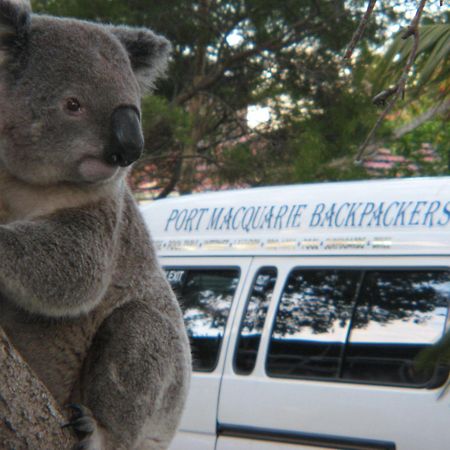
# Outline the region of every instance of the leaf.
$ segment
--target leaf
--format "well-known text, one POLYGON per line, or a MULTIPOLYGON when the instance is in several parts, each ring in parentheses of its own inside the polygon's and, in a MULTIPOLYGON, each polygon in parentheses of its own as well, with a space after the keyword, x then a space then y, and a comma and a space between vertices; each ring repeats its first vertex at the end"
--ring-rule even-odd
POLYGON ((419 84, 423 84, 429 80, 433 74, 435 72, 439 70, 439 65, 444 65, 449 62, 447 58, 450 51, 450 28, 445 34, 441 36, 440 40, 434 46, 433 50, 424 65, 421 69, 420 73, 419 84))
MULTIPOLYGON (((414 79, 409 82, 410 86, 415 86, 418 90, 426 84, 442 78, 442 74, 448 72, 448 63, 446 62, 450 48, 450 25, 440 23, 421 26, 419 30, 419 45, 414 65, 415 71, 414 79)), ((413 47, 414 42, 412 38, 402 39, 403 32, 399 32, 386 52, 383 58, 379 62, 373 74, 373 88, 376 93, 392 84, 396 83, 400 76, 413 47)))

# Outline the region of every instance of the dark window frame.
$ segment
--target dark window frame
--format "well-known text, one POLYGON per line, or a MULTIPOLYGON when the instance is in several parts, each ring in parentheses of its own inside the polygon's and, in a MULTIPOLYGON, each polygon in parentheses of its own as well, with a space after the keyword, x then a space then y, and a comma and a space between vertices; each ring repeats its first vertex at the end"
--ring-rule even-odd
MULTIPOLYGON (((240 318, 240 322, 237 336, 233 351, 232 366, 234 373, 241 376, 247 376, 251 375, 254 371, 256 366, 256 361, 261 348, 261 339, 258 345, 256 352, 255 366, 253 368, 250 372, 245 372, 237 368, 236 361, 237 363, 238 349, 239 345, 245 317, 252 295, 256 281, 259 276, 263 270, 274 270, 275 274, 275 282, 274 289, 272 295, 275 291, 275 287, 278 282, 279 271, 276 265, 264 265, 259 267, 255 273, 250 286, 243 310, 240 318)), ((266 322, 268 315, 268 310, 265 319, 263 329, 266 328, 266 322)), ((271 298, 271 304, 274 300, 274 297, 271 298)), ((261 333, 261 337, 262 339, 263 334, 263 330, 261 333)))
MULTIPOLYGON (((450 266, 378 266, 334 266, 332 265, 320 266, 295 266, 291 268, 287 274, 279 296, 276 301, 276 309, 272 319, 269 337, 265 351, 264 372, 269 378, 278 379, 306 381, 313 381, 363 385, 370 386, 382 386, 398 388, 429 389, 436 389, 443 386, 450 374, 450 366, 446 367, 436 365, 430 380, 422 385, 412 384, 397 384, 387 383, 365 380, 350 380, 337 377, 324 378, 311 376, 289 376, 273 374, 268 369, 269 351, 280 306, 282 297, 288 283, 289 278, 294 271, 335 270, 344 270, 349 271, 353 270, 361 273, 360 281, 356 287, 356 291, 355 302, 353 306, 352 316, 350 320, 348 332, 340 357, 339 368, 339 376, 342 376, 342 368, 344 364, 352 328, 353 318, 359 302, 362 288, 367 272, 384 272, 397 271, 408 272, 429 271, 444 272, 448 273, 450 278, 450 266)), ((450 299, 449 297, 447 308, 447 314, 444 328, 441 338, 450 330, 450 299)))
MULTIPOLYGON (((231 303, 230 308, 223 331, 223 336, 220 342, 214 364, 211 369, 204 369, 192 368, 192 371, 198 373, 213 373, 217 368, 220 358, 222 351, 223 345, 229 324, 229 320, 231 311, 233 304, 236 300, 236 295, 238 291, 238 287, 242 280, 242 267, 237 265, 212 266, 208 265, 197 265, 193 266, 189 265, 169 265, 162 265, 162 269, 166 272, 172 270, 198 271, 201 270, 209 271, 220 270, 237 270, 237 274, 238 282, 231 303)), ((167 280, 169 284, 170 285, 169 279, 167 280)), ((183 319, 184 322, 184 316, 183 319)))

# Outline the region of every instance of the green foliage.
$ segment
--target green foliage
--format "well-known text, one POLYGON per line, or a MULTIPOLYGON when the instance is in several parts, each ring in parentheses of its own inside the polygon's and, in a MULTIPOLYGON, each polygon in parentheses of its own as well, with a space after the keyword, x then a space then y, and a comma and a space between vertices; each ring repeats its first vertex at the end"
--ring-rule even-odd
MULTIPOLYGON (((181 143, 186 144, 190 143, 190 136, 192 127, 191 118, 187 111, 181 107, 171 104, 166 98, 156 95, 143 98, 142 107, 142 123, 146 131, 165 128, 167 133, 169 133, 171 138, 181 143)), ((154 136, 157 133, 147 133, 154 136)), ((146 141, 149 145, 152 143, 146 141)))
MULTIPOLYGON (((450 24, 446 23, 432 23, 434 24, 422 25, 419 29, 419 44, 412 79, 408 84, 410 89, 420 91, 426 87, 430 89, 446 81, 450 78, 450 24)), ((373 74, 374 86, 374 94, 395 83, 399 78, 402 70, 410 54, 413 44, 413 38, 402 39, 403 32, 399 32, 391 45, 380 61, 376 69, 373 74)))
POLYGON ((450 160, 450 127, 446 118, 440 118, 438 117, 426 122, 419 127, 395 141, 391 145, 393 153, 403 155, 408 157, 415 161, 420 167, 420 174, 425 176, 444 175, 449 174, 450 160), (433 143, 434 149, 440 160, 430 163, 423 162, 421 156, 417 152, 424 143, 433 143))
MULTIPOLYGON (((192 2, 170 0, 163 2, 145 0, 37 0, 32 3, 35 11, 107 22, 148 26, 167 36, 175 46, 168 80, 158 85, 158 96, 144 100, 144 121, 147 153, 153 162, 168 171, 167 161, 181 161, 183 166, 193 159, 182 159, 195 146, 200 162, 213 161, 210 169, 219 180, 255 184, 311 180, 322 164, 331 158, 345 154, 352 150, 367 127, 370 115, 351 77, 343 74, 339 59, 355 28, 361 13, 359 1, 350 5, 343 0, 317 2, 313 0, 233 0, 223 1, 199 0, 192 2), (276 123, 256 145, 240 144, 232 147, 222 144, 242 135, 242 114, 251 104, 267 104, 274 108, 276 123), (276 107, 282 98, 289 98, 290 108, 276 107), (189 92, 198 84, 206 81, 203 88, 189 92)), ((374 30, 369 30, 367 40, 373 39, 374 30)))
POLYGON ((440 339, 441 340, 431 347, 420 352, 415 362, 417 369, 424 370, 436 367, 438 363, 449 366, 450 364, 450 332, 448 332, 440 339))
MULTIPOLYGON (((397 40, 389 52, 391 58, 400 53, 398 62, 387 64, 384 59, 374 77, 371 72, 377 58, 372 49, 373 45, 383 41, 385 27, 397 17, 388 5, 378 12, 377 21, 370 23, 350 68, 343 66, 341 57, 362 15, 364 1, 327 0, 319 2, 312 0, 196 0, 192 2, 181 0, 128 0, 33 0, 34 11, 118 24, 123 23, 152 28, 170 38, 174 48, 167 80, 158 83, 157 95, 143 100, 143 119, 147 157, 139 167, 151 167, 150 180, 159 180, 158 187, 170 186, 183 181, 183 192, 192 189, 206 177, 218 182, 255 185, 333 179, 361 178, 365 176, 362 169, 351 164, 330 164, 335 160, 350 159, 376 119, 377 112, 370 103, 370 91, 375 80, 384 85, 395 77, 406 51, 397 40), (272 109, 272 122, 255 134, 243 127, 245 112, 250 105, 265 105, 272 109), (190 180, 183 180, 184 173, 195 176, 190 180)), ((437 83, 447 74, 448 64, 433 62, 448 54, 448 33, 438 24, 426 24, 423 32, 419 61, 424 72, 417 80, 430 80, 437 83)), ((422 139, 424 130, 421 134, 406 139, 422 139)), ((441 130, 436 133, 444 139, 447 135, 441 130)))

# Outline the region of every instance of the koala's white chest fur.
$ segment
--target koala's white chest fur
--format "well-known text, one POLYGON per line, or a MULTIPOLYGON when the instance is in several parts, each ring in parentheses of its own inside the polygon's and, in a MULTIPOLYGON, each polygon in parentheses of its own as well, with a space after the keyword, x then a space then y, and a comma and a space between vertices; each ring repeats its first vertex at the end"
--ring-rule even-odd
POLYGON ((54 186, 40 186, 30 185, 12 176, 4 169, 0 167, 0 224, 5 224, 20 220, 29 220, 41 216, 47 215, 62 208, 67 208, 78 207, 97 200, 114 187, 106 184, 103 189, 96 187, 95 191, 85 187, 77 188, 73 186, 58 185, 54 186))

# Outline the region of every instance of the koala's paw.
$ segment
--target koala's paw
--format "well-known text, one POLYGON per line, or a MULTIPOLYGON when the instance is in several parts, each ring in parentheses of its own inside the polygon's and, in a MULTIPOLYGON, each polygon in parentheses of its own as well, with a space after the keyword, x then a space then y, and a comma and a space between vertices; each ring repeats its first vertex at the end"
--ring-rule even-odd
POLYGON ((80 404, 74 404, 66 405, 72 412, 72 414, 69 422, 63 425, 63 428, 68 427, 72 428, 75 432, 80 441, 72 450, 102 450, 103 446, 102 447, 98 427, 96 421, 90 409, 80 404))

